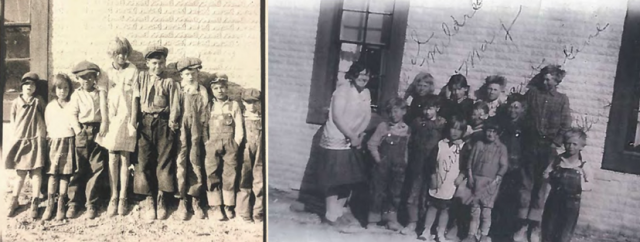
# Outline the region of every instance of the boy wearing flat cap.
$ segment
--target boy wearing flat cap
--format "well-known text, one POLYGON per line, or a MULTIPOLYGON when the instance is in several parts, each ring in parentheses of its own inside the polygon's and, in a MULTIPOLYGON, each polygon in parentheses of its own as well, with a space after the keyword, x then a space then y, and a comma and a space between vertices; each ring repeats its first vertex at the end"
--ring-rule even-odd
POLYGON ((141 111, 137 129, 139 133, 137 144, 138 148, 138 162, 135 167, 133 188, 135 193, 146 196, 143 206, 144 207, 143 218, 148 220, 159 219, 165 219, 167 215, 165 204, 165 194, 175 192, 174 178, 176 173, 172 168, 171 154, 174 154, 173 149, 174 136, 178 128, 178 120, 180 112, 178 88, 174 80, 167 77, 164 72, 168 49, 161 46, 149 46, 145 52, 146 64, 149 70, 141 71, 137 79, 134 83, 133 93, 135 100, 133 105, 135 110, 141 111), (153 198, 154 193, 158 193, 156 199, 153 198))
POLYGON ((87 61, 82 61, 75 66, 72 71, 76 78, 82 85, 72 94, 68 105, 72 116, 72 128, 75 134, 76 152, 78 167, 77 172, 70 178, 68 194, 69 198, 69 206, 66 216, 71 219, 76 216, 78 209, 78 205, 82 200, 81 192, 84 190, 86 197, 86 206, 87 210, 86 215, 89 219, 95 218, 96 214, 95 202, 97 201, 98 188, 99 184, 106 184, 108 178, 105 169, 105 163, 108 159, 108 151, 100 145, 102 139, 108 131, 108 120, 106 91, 96 86, 96 82, 101 71, 99 67, 95 64, 87 61))
POLYGON ((235 202, 237 158, 237 151, 239 146, 243 139, 243 123, 242 114, 238 102, 231 100, 227 93, 228 83, 228 79, 226 75, 214 75, 213 79, 210 84, 213 95, 212 105, 210 105, 208 125, 208 138, 205 142, 206 155, 205 162, 205 170, 207 177, 207 195, 209 204, 213 212, 214 219, 222 221, 235 217, 232 207, 235 206, 235 202))
POLYGON ((255 203, 253 209, 253 220, 256 222, 261 222, 264 216, 263 205, 264 194, 263 179, 263 163, 264 157, 262 139, 262 135, 261 100, 261 94, 259 90, 255 89, 245 89, 242 94, 242 100, 245 108, 244 115, 244 121, 246 136, 246 140, 243 157, 240 179, 240 190, 237 196, 238 202, 238 212, 243 219, 249 223, 252 219, 251 214, 250 199, 252 192, 255 197, 255 203))
POLYGON ((199 84, 199 71, 202 67, 201 62, 198 58, 185 57, 177 62, 177 68, 181 78, 181 84, 179 94, 179 99, 181 110, 180 119, 179 123, 180 127, 178 143, 179 150, 177 162, 177 174, 178 195, 180 199, 178 210, 176 212, 177 216, 182 220, 187 220, 187 204, 188 196, 192 196, 192 207, 196 218, 205 219, 204 212, 200 205, 200 196, 204 182, 203 181, 201 154, 201 147, 203 131, 207 130, 208 99, 208 94, 206 88, 199 84))

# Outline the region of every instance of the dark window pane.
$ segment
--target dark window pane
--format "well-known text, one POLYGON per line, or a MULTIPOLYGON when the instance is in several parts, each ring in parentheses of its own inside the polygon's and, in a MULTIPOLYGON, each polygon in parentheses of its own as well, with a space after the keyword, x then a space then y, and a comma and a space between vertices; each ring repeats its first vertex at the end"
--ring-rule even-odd
POLYGON ((30 23, 30 0, 5 0, 5 23, 30 23))
POLYGON ((362 42, 364 37, 364 23, 366 14, 354 12, 344 11, 342 17, 341 40, 354 41, 358 42, 362 42))
POLYGON ((387 13, 389 14, 393 12, 394 6, 394 2, 396 1, 386 0, 370 0, 369 10, 370 12, 383 13, 387 13))
POLYGON ((30 65, 29 60, 6 60, 6 72, 7 82, 5 88, 6 92, 13 92, 11 91, 19 92, 21 91, 20 86, 20 80, 22 76, 30 70, 30 65))
POLYGON ((364 11, 366 10, 366 6, 367 0, 344 0, 343 9, 356 10, 364 11))
POLYGON ((13 58, 30 58, 30 27, 14 27, 8 26, 5 27, 6 33, 6 38, 7 54, 6 58, 10 59, 13 58))
POLYGON ((367 31, 366 42, 369 43, 382 44, 386 44, 389 38, 391 21, 391 16, 389 15, 369 14, 367 27, 367 31))

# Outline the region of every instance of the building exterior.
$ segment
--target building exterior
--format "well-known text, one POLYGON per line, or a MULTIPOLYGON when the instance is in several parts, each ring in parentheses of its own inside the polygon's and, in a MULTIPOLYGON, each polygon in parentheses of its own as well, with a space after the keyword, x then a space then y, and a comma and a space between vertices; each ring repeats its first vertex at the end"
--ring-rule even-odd
POLYGON ((272 0, 269 4, 269 60, 269 187, 291 191, 300 189, 310 156, 313 138, 324 121, 332 91, 340 83, 351 62, 364 55, 380 77, 370 88, 374 97, 372 107, 396 95, 402 96, 415 75, 422 70, 435 76, 436 89, 442 87, 455 72, 467 75, 472 91, 477 89, 488 75, 500 74, 508 78, 507 91, 524 92, 526 83, 546 64, 560 64, 568 73, 559 87, 559 91, 567 94, 570 100, 574 125, 588 129, 588 144, 583 153, 584 159, 597 167, 594 190, 584 194, 579 224, 582 228, 640 239, 640 217, 637 211, 640 206, 640 157, 638 128, 639 78, 639 46, 632 44, 640 40, 640 30, 636 27, 640 20, 640 2, 635 0, 591 1, 500 1, 478 1, 474 0, 436 1, 408 0, 383 1, 321 0, 300 1, 272 0))

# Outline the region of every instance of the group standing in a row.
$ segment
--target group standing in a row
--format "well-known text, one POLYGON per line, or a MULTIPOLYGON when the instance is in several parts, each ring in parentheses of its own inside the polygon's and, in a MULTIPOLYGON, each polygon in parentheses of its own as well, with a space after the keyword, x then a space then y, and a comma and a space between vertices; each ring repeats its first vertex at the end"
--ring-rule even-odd
POLYGON ((488 76, 478 92, 478 100, 469 99, 469 86, 464 75, 454 74, 439 95, 434 95, 434 78, 428 73, 419 73, 409 88, 405 97, 392 98, 385 103, 386 121, 380 123, 366 143, 367 152, 373 161, 372 170, 368 173, 363 151, 365 130, 371 120, 370 93, 365 87, 369 78, 368 70, 358 63, 354 63, 344 77, 350 82, 338 86, 332 97, 328 120, 324 126, 320 145, 324 150, 318 179, 325 194, 326 212, 322 221, 333 226, 343 227, 351 224, 345 213, 345 203, 356 184, 369 183, 370 192, 368 221, 405 234, 417 233, 419 239, 430 241, 449 241, 461 238, 465 241, 489 241, 493 219, 497 227, 491 234, 508 232, 517 241, 565 241, 570 241, 579 215, 580 194, 591 182, 591 169, 582 158, 581 151, 586 144, 587 135, 583 129, 571 127, 571 118, 568 97, 556 90, 566 73, 557 65, 546 66, 534 77, 526 94, 513 93, 507 96, 505 92, 506 79, 500 75, 488 76), (406 222, 400 220, 398 215, 402 210, 407 212, 406 222), (431 236, 431 229, 437 217, 436 236, 431 236), (424 227, 416 228, 420 219, 424 227))
POLYGON ((21 79, 21 95, 12 102, 10 119, 14 129, 14 141, 8 150, 5 164, 7 169, 15 169, 19 178, 13 186, 12 200, 9 205, 9 217, 13 214, 18 206, 18 197, 27 174, 31 177, 34 194, 30 204, 30 217, 38 218, 39 195, 44 170, 48 176, 47 205, 42 219, 51 219, 55 213, 56 219, 75 218, 84 202, 87 218, 97 217, 96 206, 100 192, 109 184, 111 195, 106 212, 108 216, 125 215, 128 203, 127 188, 133 185, 133 193, 144 196, 142 217, 146 219, 163 219, 167 217, 166 198, 175 194, 179 199, 178 209, 175 213, 179 219, 187 219, 189 202, 196 218, 204 219, 206 213, 202 203, 205 194, 214 219, 223 221, 235 217, 236 210, 245 221, 263 221, 264 180, 262 131, 261 92, 255 89, 245 89, 242 93, 242 105, 228 96, 228 76, 216 73, 211 80, 203 80, 199 74, 203 64, 198 58, 186 57, 179 60, 176 65, 180 78, 179 82, 168 77, 165 63, 169 50, 161 46, 149 46, 144 53, 148 70, 140 71, 127 60, 133 50, 127 39, 118 37, 111 43, 108 53, 113 61, 108 68, 101 69, 94 63, 83 61, 73 67, 72 75, 58 74, 53 77, 52 93, 57 97, 46 106, 42 99, 34 94, 39 76, 33 72, 27 73, 21 79), (133 181, 129 183, 129 167, 133 165, 133 181), (80 87, 74 90, 72 78, 80 82, 80 87), (255 195, 255 203, 252 210, 250 201, 255 195), (131 161, 132 155, 137 155, 137 160, 131 161))

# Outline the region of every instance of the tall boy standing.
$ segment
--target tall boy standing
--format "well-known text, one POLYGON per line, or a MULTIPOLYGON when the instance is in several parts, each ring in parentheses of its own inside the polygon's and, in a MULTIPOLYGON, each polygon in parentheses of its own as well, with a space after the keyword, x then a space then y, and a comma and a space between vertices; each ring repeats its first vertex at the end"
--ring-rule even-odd
POLYGON ((175 175, 172 166, 171 158, 175 133, 178 128, 177 124, 180 112, 178 89, 174 80, 165 76, 164 70, 168 49, 160 46, 149 46, 145 52, 146 64, 149 70, 140 72, 138 81, 134 83, 134 109, 142 112, 139 124, 138 153, 138 163, 135 168, 134 179, 134 193, 146 196, 144 203, 145 211, 143 217, 150 220, 157 219, 164 219, 167 214, 164 198, 166 193, 175 192, 174 179, 175 175), (155 206, 153 196, 157 191, 157 200, 155 206))

